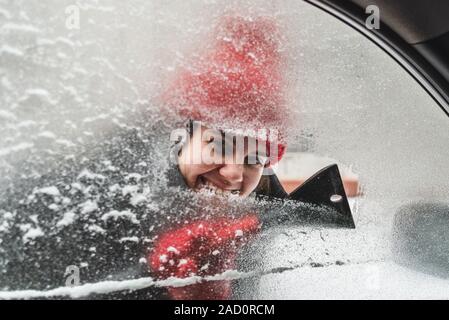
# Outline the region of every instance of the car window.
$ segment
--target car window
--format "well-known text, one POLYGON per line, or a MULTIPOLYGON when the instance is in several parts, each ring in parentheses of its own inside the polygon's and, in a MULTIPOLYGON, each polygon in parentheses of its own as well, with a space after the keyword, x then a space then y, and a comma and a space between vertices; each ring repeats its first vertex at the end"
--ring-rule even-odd
POLYGON ((373 43, 340 21, 312 6, 298 3, 292 11, 299 17, 294 23, 293 32, 297 49, 296 54, 301 67, 299 74, 300 83, 296 88, 301 131, 295 144, 287 153, 286 161, 279 163, 279 176, 289 185, 292 180, 303 181, 319 166, 331 163, 339 163, 356 223, 356 231, 346 230, 292 228, 267 232, 267 238, 261 259, 268 270, 289 266, 284 273, 264 275, 258 282, 247 285, 258 289, 242 296, 264 298, 382 298, 445 297, 441 284, 431 276, 445 277, 447 271, 445 241, 447 206, 448 184, 446 179, 448 159, 447 141, 449 133, 447 129, 449 119, 440 107, 402 67, 373 43))
MULTIPOLYGON (((137 1, 112 1, 102 4, 43 1, 31 5, 18 2, 1 4, 0 102, 0 298, 104 298, 117 299, 262 298, 349 297, 355 293, 377 297, 398 292, 407 276, 420 284, 422 270, 429 273, 446 267, 439 261, 429 266, 409 259, 416 248, 431 248, 437 257, 445 256, 443 247, 432 242, 417 242, 406 235, 422 224, 415 217, 424 211, 431 221, 440 221, 448 191, 448 118, 430 96, 389 56, 354 30, 306 3, 294 1, 236 3, 137 1), (250 148, 247 137, 241 151, 231 145, 235 157, 242 156, 246 177, 264 171, 256 188, 246 199, 237 196, 248 189, 221 186, 211 174, 195 180, 201 188, 190 188, 191 178, 178 162, 186 152, 185 141, 209 126, 226 136, 229 124, 239 127, 233 142, 253 129, 283 129, 276 144, 264 136, 276 154, 261 156, 250 148), (334 173, 318 192, 324 200, 317 201, 314 191, 305 198, 291 199, 287 195, 305 183, 316 185, 317 171, 334 173), (211 106, 232 110, 239 104, 246 107, 245 112, 215 116, 211 106), (202 128, 195 129, 193 120, 207 105, 202 128), (191 114, 178 117, 177 108, 181 106, 191 114), (402 270, 398 263, 413 267, 402 270), (242 59, 238 52, 245 52, 247 59, 242 59), (250 111, 262 108, 256 115, 250 111)), ((426 285, 434 296, 440 294, 438 281, 426 285)), ((400 291, 407 297, 421 294, 413 289, 400 291)))

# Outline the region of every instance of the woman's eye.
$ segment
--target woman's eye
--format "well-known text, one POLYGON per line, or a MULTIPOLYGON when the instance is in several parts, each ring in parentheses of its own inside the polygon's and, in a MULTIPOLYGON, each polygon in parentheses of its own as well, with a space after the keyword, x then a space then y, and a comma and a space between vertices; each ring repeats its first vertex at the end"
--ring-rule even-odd
POLYGON ((254 155, 248 155, 245 159, 245 164, 249 165, 264 166, 266 162, 266 158, 260 156, 254 155))

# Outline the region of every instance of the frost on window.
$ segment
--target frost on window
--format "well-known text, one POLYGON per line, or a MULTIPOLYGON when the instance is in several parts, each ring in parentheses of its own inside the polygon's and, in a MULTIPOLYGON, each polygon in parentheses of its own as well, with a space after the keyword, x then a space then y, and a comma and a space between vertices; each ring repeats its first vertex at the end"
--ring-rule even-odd
POLYGON ((360 36, 306 4, 293 1, 200 2, 170 1, 110 1, 100 2, 80 1, 0 2, 0 266, 0 298, 60 297, 173 299, 251 297, 259 298, 304 297, 307 291, 297 292, 297 282, 318 290, 337 274, 351 274, 355 265, 380 267, 381 286, 387 279, 392 220, 398 208, 410 202, 447 196, 446 172, 448 155, 446 121, 432 101, 396 64, 360 36), (282 198, 321 169, 337 163, 346 194, 330 194, 327 200, 338 205, 347 194, 357 229, 341 226, 341 213, 324 206, 282 198), (223 159, 236 161, 235 166, 194 163, 195 144, 188 141, 200 133, 208 137, 206 142, 215 145, 210 160, 223 159), (312 272, 306 278, 297 275, 310 267, 324 267, 325 275, 312 272), (233 137, 242 137, 240 146, 233 137))
MULTIPOLYGON (((274 8, 266 2, 260 10, 257 2, 245 6, 201 3, 196 4, 135 1, 127 3, 47 2, 32 5, 19 2, 0 5, 1 23, 0 73, 1 87, 0 133, 3 138, 0 145, 1 198, 0 233, 0 287, 4 297, 44 297, 113 295, 118 291, 150 288, 146 293, 128 293, 130 297, 161 298, 192 297, 193 287, 188 286, 201 278, 235 270, 236 253, 261 227, 260 211, 281 210, 282 204, 264 203, 254 195, 260 176, 282 157, 289 137, 288 80, 283 73, 288 68, 288 43, 284 36, 283 20, 269 12, 274 8), (231 154, 242 158, 235 168, 223 174, 231 177, 223 182, 216 179, 217 173, 199 177, 192 168, 176 164, 181 153, 175 146, 185 144, 186 136, 174 136, 174 129, 185 130, 191 120, 199 121, 221 134, 232 132, 243 138, 243 155, 231 149, 231 154), (274 152, 256 155, 255 141, 274 152), (231 176, 242 167, 249 168, 239 177, 231 176), (104 284, 109 280, 117 281, 117 287, 104 284), (66 270, 76 270, 77 279, 67 278, 75 276, 66 270), (25 289, 37 290, 27 296, 25 289), (66 283, 80 284, 66 287, 66 283), (82 287, 93 283, 95 287, 82 287)), ((219 284, 207 298, 230 297, 230 280, 210 282, 219 284)), ((302 207, 294 203, 285 207, 302 207)))
POLYGON ((365 38, 340 22, 313 7, 298 3, 290 9, 298 18, 290 24, 295 45, 292 49, 299 65, 299 84, 295 86, 294 100, 299 111, 297 139, 289 147, 284 160, 277 165, 278 177, 289 185, 307 179, 320 164, 338 163, 350 202, 356 225, 356 230, 293 227, 267 230, 260 241, 263 251, 254 249, 268 274, 255 281, 248 281, 247 287, 257 290, 240 290, 241 297, 276 299, 321 298, 382 298, 447 297, 442 280, 434 277, 447 277, 447 222, 449 185, 446 178, 448 173, 448 119, 442 110, 422 88, 391 58, 365 38))

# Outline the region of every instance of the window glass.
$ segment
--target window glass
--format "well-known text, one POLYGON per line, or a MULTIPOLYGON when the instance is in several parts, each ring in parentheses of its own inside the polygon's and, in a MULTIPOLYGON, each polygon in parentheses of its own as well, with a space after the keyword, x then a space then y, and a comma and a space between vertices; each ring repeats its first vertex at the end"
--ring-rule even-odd
POLYGON ((258 289, 245 296, 264 298, 380 298, 446 297, 441 282, 431 276, 447 276, 446 252, 447 200, 449 185, 446 178, 448 171, 448 118, 434 101, 406 71, 378 47, 348 26, 314 7, 299 2, 291 11, 299 18, 292 23, 292 32, 297 48, 296 54, 301 67, 295 101, 300 114, 300 134, 295 145, 286 155, 287 161, 279 163, 279 175, 286 180, 302 180, 321 163, 339 163, 356 222, 356 230, 308 229, 293 227, 286 230, 271 230, 266 234, 265 253, 261 259, 268 269, 290 266, 284 273, 265 275, 258 283, 249 285, 258 289))
MULTIPOLYGON (((447 117, 424 90, 390 57, 354 30, 302 1, 233 1, 227 2, 193 1, 113 1, 100 2, 42 1, 31 4, 20 1, 0 4, 0 200, 0 297, 143 298, 237 298, 380 297, 396 294, 410 297, 418 294, 415 284, 424 285, 432 295, 440 297, 440 281, 427 281, 423 273, 396 265, 399 255, 411 252, 404 244, 404 218, 422 211, 438 213, 445 208, 432 205, 447 200, 449 164, 447 117), (321 204, 281 199, 324 167, 337 163, 356 228, 338 225, 341 213, 321 204), (199 167, 183 166, 193 136, 213 128, 214 146, 231 145, 233 160, 243 159, 237 166, 221 166, 220 178, 212 171, 198 173, 199 167), (261 155, 249 141, 277 147, 274 153, 261 155), (228 132, 244 138, 241 150, 228 136, 223 144, 216 140, 228 132), (279 134, 278 140, 269 139, 267 132, 253 129, 268 129, 279 134), (232 175, 243 167, 242 180, 232 175), (201 287, 195 286, 202 276, 206 280, 201 287), (202 120, 203 126, 195 127, 193 120, 202 120)), ((220 155, 213 159, 228 159, 228 155, 220 155)), ((345 197, 334 201, 346 204, 345 197)), ((440 245, 435 252, 445 253, 440 245)))

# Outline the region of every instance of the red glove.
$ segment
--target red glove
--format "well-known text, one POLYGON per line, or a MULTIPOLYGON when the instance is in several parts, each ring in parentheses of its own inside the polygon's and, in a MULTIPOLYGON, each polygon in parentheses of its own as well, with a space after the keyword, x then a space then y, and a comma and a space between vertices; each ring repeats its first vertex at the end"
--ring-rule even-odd
MULTIPOLYGON (((161 280, 171 276, 183 278, 195 275, 202 276, 219 274, 234 267, 235 257, 238 249, 250 239, 259 229, 259 221, 256 215, 248 215, 239 219, 220 218, 216 220, 195 222, 176 230, 172 230, 164 234, 158 239, 153 252, 148 259, 152 272, 161 280)), ((230 280, 225 280, 221 281, 209 281, 177 288, 173 287, 167 288, 172 299, 228 299, 231 293, 230 280)))

